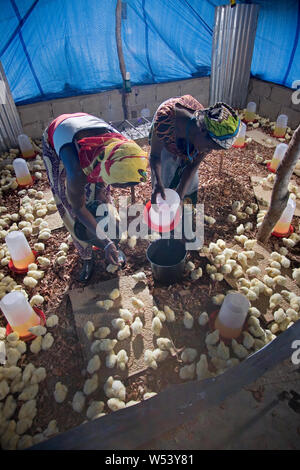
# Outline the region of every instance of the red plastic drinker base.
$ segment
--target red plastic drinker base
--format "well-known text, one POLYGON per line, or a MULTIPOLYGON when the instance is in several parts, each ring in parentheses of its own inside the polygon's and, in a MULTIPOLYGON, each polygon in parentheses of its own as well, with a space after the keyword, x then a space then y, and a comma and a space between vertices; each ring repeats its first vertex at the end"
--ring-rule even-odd
MULTIPOLYGON (((44 326, 46 322, 46 318, 44 313, 42 310, 35 306, 32 306, 33 309, 39 317, 40 319, 40 325, 43 326, 44 326)), ((30 333, 31 334, 29 334, 25 336, 20 336, 20 340, 27 342, 36 338, 36 336, 30 333)), ((13 332, 13 330, 9 324, 7 324, 6 329, 6 335, 8 335, 13 332)))
POLYGON ((245 142, 243 145, 232 145, 232 147, 237 148, 242 148, 246 147, 246 146, 245 142))
POLYGON ((285 238, 289 236, 293 233, 294 233, 294 228, 291 224, 289 230, 287 233, 283 234, 282 234, 278 232, 274 231, 270 234, 272 235, 279 238, 285 238))
POLYGON ((31 175, 32 179, 32 183, 26 185, 20 184, 18 182, 18 188, 24 189, 32 187, 34 185, 35 179, 34 175, 31 175))
MULTIPOLYGON (((24 274, 28 272, 28 266, 27 268, 19 269, 15 267, 12 261, 13 260, 10 260, 8 266, 9 269, 17 274, 24 274)), ((35 261, 37 257, 37 252, 34 250, 32 250, 33 255, 34 253, 35 261)))
POLYGON ((267 165, 268 170, 273 173, 276 173, 276 170, 275 170, 270 167, 271 163, 272 162, 268 162, 267 165))

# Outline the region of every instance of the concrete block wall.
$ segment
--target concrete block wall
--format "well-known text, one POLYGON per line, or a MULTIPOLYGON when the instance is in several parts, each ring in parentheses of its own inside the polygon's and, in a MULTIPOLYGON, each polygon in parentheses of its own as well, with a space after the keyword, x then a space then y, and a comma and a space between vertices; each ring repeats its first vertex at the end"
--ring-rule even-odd
MULTIPOLYGON (((61 114, 79 112, 84 112, 98 116, 107 121, 117 121, 123 119, 123 115, 121 95, 121 90, 112 90, 110 91, 89 95, 81 95, 74 97, 59 99, 32 104, 17 106, 23 127, 24 132, 32 138, 40 138, 44 130, 53 119, 61 114)), ((150 109, 150 115, 154 114, 158 106, 165 100, 171 97, 190 94, 205 106, 208 106, 209 98, 209 77, 202 77, 193 79, 150 85, 136 86, 132 87, 132 93, 130 93, 128 102, 130 118, 139 117, 142 109, 146 107, 150 109)))
POLYGON ((289 88, 283 86, 260 80, 255 78, 251 78, 249 84, 247 102, 252 101, 256 102, 258 114, 264 117, 269 117, 272 121, 276 120, 279 114, 286 114, 288 117, 288 125, 294 130, 300 123, 300 104, 297 105, 292 103, 292 95, 296 90, 289 88))

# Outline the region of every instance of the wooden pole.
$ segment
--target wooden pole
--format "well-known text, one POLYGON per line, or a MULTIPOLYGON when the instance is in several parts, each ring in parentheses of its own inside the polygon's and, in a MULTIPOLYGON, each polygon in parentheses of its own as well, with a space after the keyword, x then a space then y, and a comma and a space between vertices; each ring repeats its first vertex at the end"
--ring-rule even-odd
POLYGON ((118 56, 120 69, 123 81, 122 96, 122 105, 123 109, 124 119, 129 119, 128 106, 128 95, 125 91, 124 85, 126 77, 126 67, 123 53, 122 42, 121 32, 122 14, 122 0, 117 0, 116 13, 116 29, 115 29, 117 49, 118 56))
POLYGON ((276 178, 272 193, 270 205, 267 213, 258 232, 257 240, 262 243, 266 243, 272 232, 274 227, 281 216, 287 204, 289 197, 288 185, 295 166, 300 156, 300 124, 295 131, 284 157, 277 171, 276 178))
MULTIPOLYGON (((122 20, 122 0, 117 0, 116 13, 116 29, 115 29, 117 49, 118 56, 120 69, 123 81, 122 94, 122 104, 124 119, 125 120, 129 118, 128 103, 128 93, 126 93, 125 88, 126 72, 126 68, 123 51, 122 44, 121 28, 122 20)), ((135 190, 133 186, 131 189, 131 203, 134 204, 135 202, 135 190)))

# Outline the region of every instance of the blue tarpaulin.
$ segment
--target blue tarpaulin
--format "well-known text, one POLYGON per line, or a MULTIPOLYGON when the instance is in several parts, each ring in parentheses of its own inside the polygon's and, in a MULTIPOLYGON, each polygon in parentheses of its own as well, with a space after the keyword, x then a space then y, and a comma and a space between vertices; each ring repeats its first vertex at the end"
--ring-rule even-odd
MULTIPOLYGON (((21 104, 89 93, 94 93, 122 86, 122 77, 120 72, 115 35, 115 18, 116 0, 0 0, 0 56, 15 102, 21 104)), ((222 0, 124 0, 122 11, 122 40, 126 69, 130 72, 132 84, 149 84, 210 75, 211 55, 215 6, 230 3, 222 0)), ((300 46, 299 42, 300 20, 300 2, 296 0, 256 0, 239 3, 259 3, 260 9, 251 70, 252 75, 265 80, 291 87, 293 82, 300 79, 300 46)))

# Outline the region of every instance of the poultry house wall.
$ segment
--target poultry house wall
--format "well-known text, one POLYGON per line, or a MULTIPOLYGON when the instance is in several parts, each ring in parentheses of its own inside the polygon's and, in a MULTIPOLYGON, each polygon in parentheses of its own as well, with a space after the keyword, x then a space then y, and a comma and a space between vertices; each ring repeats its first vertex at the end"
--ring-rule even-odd
MULTIPOLYGON (((44 129, 54 118, 63 113, 84 112, 96 115, 107 121, 113 121, 122 120, 123 116, 121 101, 121 90, 117 89, 96 94, 79 96, 25 105, 17 106, 23 127, 24 132, 32 138, 40 138, 44 129)), ((169 97, 190 94, 205 106, 208 106, 209 96, 209 77, 202 77, 193 79, 163 83, 154 85, 133 86, 128 100, 129 118, 135 118, 140 116, 141 110, 146 107, 150 109, 150 115, 153 115, 158 106, 169 97)), ((280 113, 288 114, 289 124, 293 129, 300 123, 300 104, 292 103, 292 95, 296 90, 260 80, 255 78, 250 78, 247 101, 255 101, 257 105, 257 112, 261 115, 275 120, 280 113)))

